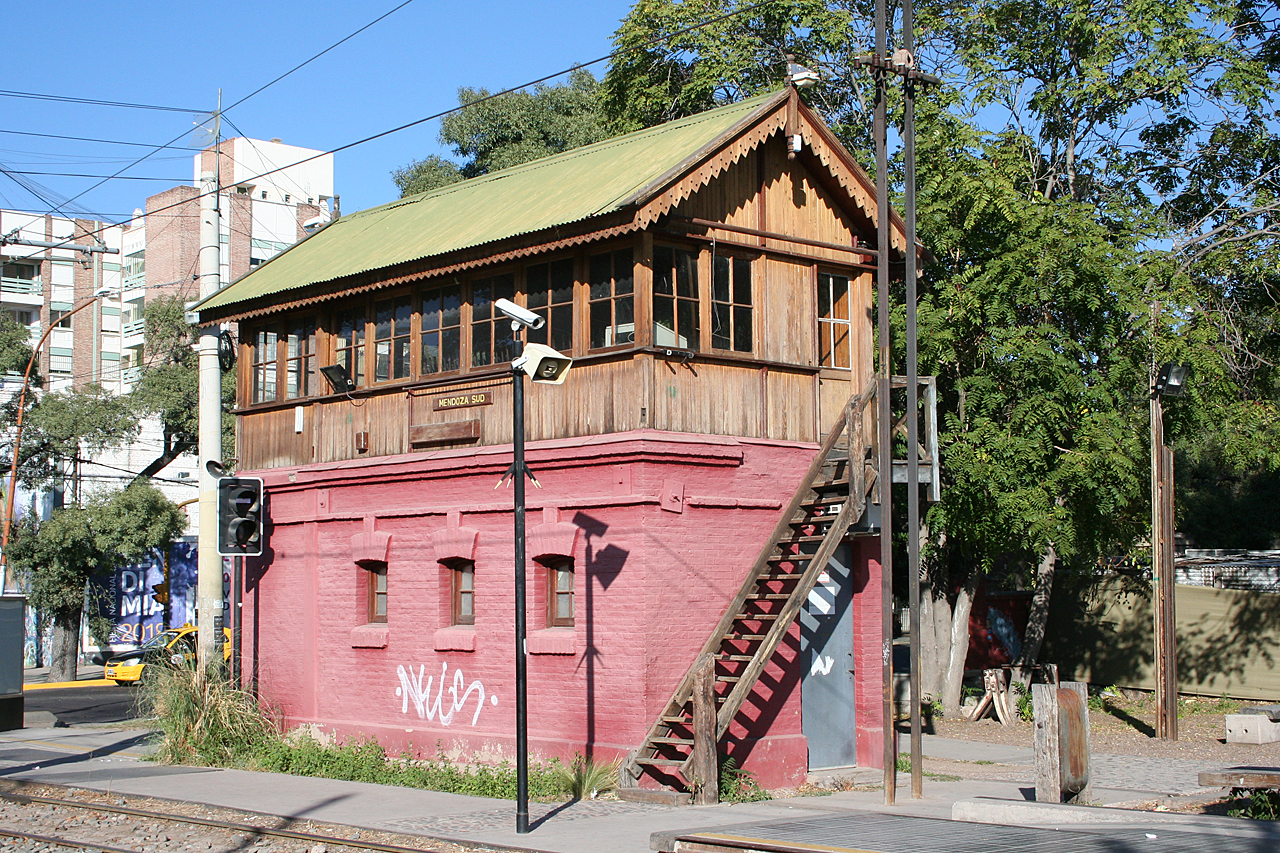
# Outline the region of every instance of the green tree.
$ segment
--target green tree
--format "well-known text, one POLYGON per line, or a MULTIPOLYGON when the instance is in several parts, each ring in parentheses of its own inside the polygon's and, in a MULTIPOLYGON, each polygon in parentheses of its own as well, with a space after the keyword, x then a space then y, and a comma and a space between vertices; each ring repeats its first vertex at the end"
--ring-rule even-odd
POLYGON ((75 681, 80 624, 89 579, 139 561, 155 549, 167 549, 186 527, 186 515, 157 489, 147 483, 136 483, 110 494, 94 496, 83 505, 56 508, 48 519, 38 523, 31 515, 15 526, 7 559, 28 581, 31 604, 51 616, 53 627, 50 681, 75 681))
POLYGON ((589 71, 580 68, 573 71, 566 83, 559 85, 537 85, 532 92, 520 91, 492 97, 486 89, 460 88, 457 99, 464 108, 443 118, 440 139, 464 162, 459 166, 434 154, 391 173, 402 196, 438 188, 462 179, 475 177, 599 141, 607 136, 600 105, 599 84, 589 71))
MULTIPOLYGON (((163 296, 145 303, 143 312, 146 340, 145 360, 141 376, 128 396, 127 403, 140 417, 151 416, 159 418, 162 429, 163 443, 160 453, 136 475, 135 482, 156 476, 181 455, 195 452, 198 445, 198 354, 194 348, 199 330, 186 323, 184 302, 177 296, 163 296)), ((222 458, 227 461, 234 456, 234 429, 235 371, 222 373, 222 458)))

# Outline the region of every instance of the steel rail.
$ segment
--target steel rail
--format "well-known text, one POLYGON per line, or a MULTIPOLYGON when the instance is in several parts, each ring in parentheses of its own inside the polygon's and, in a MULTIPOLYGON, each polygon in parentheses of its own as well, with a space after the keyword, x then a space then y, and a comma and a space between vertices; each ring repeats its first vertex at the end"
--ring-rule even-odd
POLYGON ((0 829, 0 837, 11 838, 70 848, 85 850, 104 851, 104 853, 136 853, 135 850, 114 847, 94 842, 80 841, 58 837, 27 833, 6 829, 0 829))
MULTIPOLYGON (((196 825, 253 835, 264 836, 339 845, 388 853, 438 853, 438 847, 409 847, 300 831, 265 827, 219 820, 105 804, 99 804, 49 797, 2 792, 0 800, 23 804, 42 804, 125 815, 135 817, 196 825)), ((99 844, 75 842, 76 846, 99 848, 106 850, 113 849, 99 844)), ((446 840, 423 837, 430 842, 442 842, 446 840)), ((475 845, 493 849, 492 844, 481 844, 475 845)), ((0 834, 14 834, 7 830, 0 830, 0 834)), ((466 842, 448 841, 452 845, 466 842)), ((526 850, 512 847, 508 850, 526 850)), ((131 850, 121 853, 137 853, 131 850)), ((64 843, 58 840, 49 843, 64 843)))

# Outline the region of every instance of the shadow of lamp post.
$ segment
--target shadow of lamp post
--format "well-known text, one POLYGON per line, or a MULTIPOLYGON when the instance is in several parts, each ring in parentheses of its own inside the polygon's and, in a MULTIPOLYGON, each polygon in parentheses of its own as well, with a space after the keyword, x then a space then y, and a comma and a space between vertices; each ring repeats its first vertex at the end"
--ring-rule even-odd
MULTIPOLYGON (((16 583, 12 577, 8 559, 8 548, 14 509, 14 499, 16 487, 16 476, 25 410, 25 398, 29 389, 32 370, 45 343, 57 325, 51 321, 33 350, 24 374, 17 410, 11 463, 5 499, 6 505, 2 536, 0 540, 0 566, 3 570, 3 591, 16 590, 16 583)), ((113 292, 113 288, 103 287, 79 302, 60 318, 60 322, 97 303, 99 299, 113 292)))
POLYGON ((1164 364, 1154 378, 1150 402, 1152 471, 1152 567, 1155 653, 1154 660, 1155 699, 1157 712, 1156 733, 1160 739, 1177 741, 1177 681, 1174 585, 1174 502, 1173 451, 1165 444, 1162 398, 1183 396, 1189 369, 1187 365, 1164 364))

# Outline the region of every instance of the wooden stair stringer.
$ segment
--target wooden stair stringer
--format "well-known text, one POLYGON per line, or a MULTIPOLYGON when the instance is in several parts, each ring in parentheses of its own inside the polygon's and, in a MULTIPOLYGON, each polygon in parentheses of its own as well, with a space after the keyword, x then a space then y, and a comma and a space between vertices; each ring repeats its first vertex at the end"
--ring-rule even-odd
POLYGON ((808 567, 799 574, 798 585, 788 597, 781 613, 772 622, 747 667, 752 677, 740 677, 725 698, 725 703, 717 715, 717 738, 722 735, 751 691, 763 668, 787 632, 821 572, 855 520, 865 512, 869 484, 864 465, 866 446, 860 441, 864 411, 875 394, 875 386, 849 400, 827 436, 740 587, 706 641, 637 749, 633 750, 620 767, 619 780, 624 787, 632 786, 644 772, 643 765, 677 769, 687 777, 689 758, 675 766, 670 759, 658 759, 660 746, 671 744, 670 732, 673 724, 692 730, 688 724, 676 723, 691 700, 694 675, 700 662, 718 656, 735 623, 741 620, 745 606, 779 555, 782 544, 794 538, 795 514, 812 501, 818 480, 829 465, 842 435, 848 434, 849 442, 845 459, 849 469, 849 494, 814 555, 795 554, 795 561, 808 560, 808 567), (767 646, 768 654, 760 654, 767 646))

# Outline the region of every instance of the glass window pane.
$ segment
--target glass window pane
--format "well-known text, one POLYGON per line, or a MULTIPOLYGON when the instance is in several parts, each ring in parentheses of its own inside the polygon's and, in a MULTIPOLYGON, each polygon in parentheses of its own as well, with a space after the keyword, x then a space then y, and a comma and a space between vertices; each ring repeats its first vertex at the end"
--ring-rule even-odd
POLYGON ((431 291, 424 295, 422 301, 422 311, 421 330, 427 331, 439 328, 440 322, 441 299, 439 291, 431 291))
POLYGON ((700 344, 698 312, 698 305, 696 301, 686 300, 679 300, 678 309, 678 330, 681 340, 678 345, 682 348, 697 349, 700 344))
POLYGON ((654 293, 665 295, 673 295, 675 291, 673 277, 673 269, 675 264, 673 248, 657 245, 654 249, 654 293))
POLYGON ((375 340, 385 340, 391 337, 392 325, 392 320, 394 312, 394 303, 390 301, 385 301, 377 304, 375 308, 375 340))
POLYGON ((421 370, 423 374, 434 373, 440 371, 439 332, 423 333, 421 344, 421 370))
POLYGON ((712 299, 716 301, 723 302, 730 302, 730 259, 722 256, 713 257, 712 299))
POLYGON ((551 347, 561 352, 567 353, 572 349, 573 341, 573 330, 572 325, 573 306, 569 304, 555 306, 551 312, 551 347))
POLYGON ((441 318, 440 322, 442 326, 459 326, 461 321, 462 290, 460 284, 444 288, 441 292, 441 318))
POLYGON ((752 315, 750 307, 734 307, 733 350, 741 352, 752 352, 752 315))
POLYGON ((572 301, 574 280, 573 260, 569 258, 554 262, 551 266, 549 287, 551 291, 551 302, 556 303, 566 303, 572 301))
POLYGON ((676 287, 677 295, 688 298, 697 298, 697 282, 696 255, 690 252, 678 251, 676 261, 676 287))
POLYGON ((675 331, 674 299, 667 297, 655 297, 654 304, 654 342, 656 346, 677 346, 675 331))
POLYGON ((730 348, 731 339, 730 328, 730 306, 717 302, 712 303, 712 344, 713 348, 726 349, 730 348))
POLYGON ((633 285, 633 269, 634 265, 632 249, 614 252, 614 264, 615 294, 632 293, 633 285))
POLYGON ((818 299, 818 316, 821 318, 831 318, 831 298, 830 294, 831 282, 831 277, 826 274, 819 274, 818 299))
POLYGON ((492 326, 488 323, 473 324, 472 341, 472 357, 471 362, 472 366, 482 366, 490 364, 491 356, 491 334, 492 326))
POLYGON ((573 615, 573 598, 571 594, 558 594, 556 597, 556 615, 558 619, 571 619, 573 615))
POLYGON ((608 301, 592 302, 590 309, 590 348, 596 348, 610 346, 614 344, 611 324, 610 305, 608 301))
POLYGON ((612 281, 611 256, 607 253, 590 256, 589 261, 590 299, 599 299, 606 298, 612 295, 611 287, 612 281))
POLYGON ((460 343, 462 330, 458 327, 446 329, 442 333, 442 341, 440 349, 440 371, 455 371, 461 368, 461 351, 460 343))
POLYGON ((393 374, 393 378, 400 379, 408 378, 410 374, 411 361, 410 354, 410 342, 408 338, 394 340, 393 374))
POLYGON ((733 301, 740 305, 752 305, 751 266, 751 262, 741 258, 734 258, 734 286, 733 301))
POLYGON ((375 356, 374 377, 375 381, 383 381, 389 378, 390 370, 390 347, 391 345, 389 341, 377 341, 375 345, 375 356))
POLYGON ((395 308, 394 327, 394 334, 397 336, 408 336, 411 332, 412 306, 410 300, 406 298, 398 301, 395 308))

